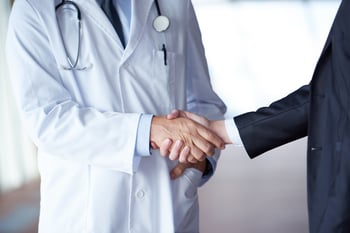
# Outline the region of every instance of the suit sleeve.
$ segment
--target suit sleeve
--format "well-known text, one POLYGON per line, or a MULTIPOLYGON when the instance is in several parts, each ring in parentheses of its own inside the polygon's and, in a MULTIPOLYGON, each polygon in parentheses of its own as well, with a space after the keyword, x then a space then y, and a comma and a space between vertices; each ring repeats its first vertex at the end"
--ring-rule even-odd
POLYGON ((307 136, 309 102, 310 96, 310 85, 305 85, 287 96, 279 100, 274 102, 268 107, 261 108, 254 112, 250 112, 234 117, 234 121, 237 126, 238 130, 244 146, 249 156, 253 158, 267 151, 287 143, 298 139, 307 136))

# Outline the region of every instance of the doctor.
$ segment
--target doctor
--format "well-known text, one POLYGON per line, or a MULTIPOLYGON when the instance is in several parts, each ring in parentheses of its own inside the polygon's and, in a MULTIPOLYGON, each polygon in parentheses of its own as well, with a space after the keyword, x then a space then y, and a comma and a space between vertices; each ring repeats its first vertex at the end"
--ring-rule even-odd
POLYGON ((11 73, 11 79, 21 113, 29 134, 38 147, 38 165, 41 178, 41 197, 39 233, 122 233, 131 232, 150 233, 199 232, 197 187, 209 178, 203 175, 203 165, 200 170, 189 168, 179 179, 170 180, 169 173, 179 162, 162 156, 156 151, 149 151, 150 141, 157 146, 167 138, 172 140, 183 139, 191 154, 190 161, 208 166, 205 156, 215 154, 210 158, 209 173, 214 171, 218 154, 213 147, 222 147, 223 142, 211 132, 189 119, 182 118, 171 121, 162 116, 174 108, 183 109, 202 114, 211 119, 222 119, 226 107, 212 89, 199 28, 191 0, 130 0, 125 0, 112 3, 93 0, 78 0, 62 2, 55 0, 16 0, 10 18, 7 45, 7 52, 11 73), (215 140, 213 145, 207 141, 215 140))

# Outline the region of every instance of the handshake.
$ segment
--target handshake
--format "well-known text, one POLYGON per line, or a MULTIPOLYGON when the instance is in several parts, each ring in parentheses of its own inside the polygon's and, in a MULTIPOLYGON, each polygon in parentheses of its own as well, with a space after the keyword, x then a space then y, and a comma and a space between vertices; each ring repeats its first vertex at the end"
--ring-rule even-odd
MULTIPOLYGON (((224 149, 226 144, 231 143, 226 130, 224 120, 215 121, 211 121, 202 116, 197 115, 189 112, 179 110, 175 110, 167 116, 155 116, 152 121, 150 137, 151 145, 153 149, 160 149, 160 153, 163 157, 168 156, 170 160, 178 160, 180 163, 179 171, 191 166, 203 171, 206 161, 206 157, 214 155, 216 149, 224 149)), ((171 174, 173 179, 182 174, 171 174)))

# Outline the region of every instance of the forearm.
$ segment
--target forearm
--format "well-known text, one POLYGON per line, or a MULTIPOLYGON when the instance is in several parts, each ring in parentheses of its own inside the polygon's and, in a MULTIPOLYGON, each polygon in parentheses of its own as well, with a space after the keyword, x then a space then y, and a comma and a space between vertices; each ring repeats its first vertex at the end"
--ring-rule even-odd
POLYGON ((267 151, 292 141, 307 136, 308 117, 310 93, 309 88, 311 88, 307 85, 302 87, 284 98, 274 102, 268 107, 261 108, 254 112, 249 112, 235 117, 234 120, 238 129, 246 150, 251 158, 253 158, 267 151))

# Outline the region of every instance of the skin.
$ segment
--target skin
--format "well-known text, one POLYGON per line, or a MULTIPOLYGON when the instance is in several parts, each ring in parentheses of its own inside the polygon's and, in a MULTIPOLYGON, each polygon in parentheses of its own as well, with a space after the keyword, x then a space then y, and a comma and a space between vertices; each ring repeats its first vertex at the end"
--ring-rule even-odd
POLYGON ((155 116, 152 120, 150 136, 151 144, 154 148, 161 148, 161 154, 164 156, 169 156, 169 159, 174 160, 180 160, 180 162, 189 162, 194 163, 204 161, 207 156, 212 156, 217 148, 223 149, 225 145, 224 141, 218 136, 204 126, 186 117, 178 117, 173 119, 169 119, 165 116, 155 116), (180 149, 181 153, 177 153, 180 149))
MULTIPOLYGON (((191 150, 188 146, 184 146, 183 141, 175 141, 175 144, 171 139, 167 139, 163 141, 160 147, 160 151, 163 156, 169 155, 169 159, 170 158, 174 160, 177 159, 181 162, 170 172, 171 179, 175 179, 181 176, 186 169, 192 167, 204 172, 206 166, 207 160, 195 161, 192 158, 191 154, 191 150)), ((185 118, 190 119, 196 122, 209 129, 219 137, 220 137, 225 144, 230 144, 232 143, 228 135, 225 127, 225 123, 223 120, 215 121, 211 121, 204 117, 188 112, 179 110, 175 110, 167 116, 167 120, 174 120, 178 118, 185 118)))

